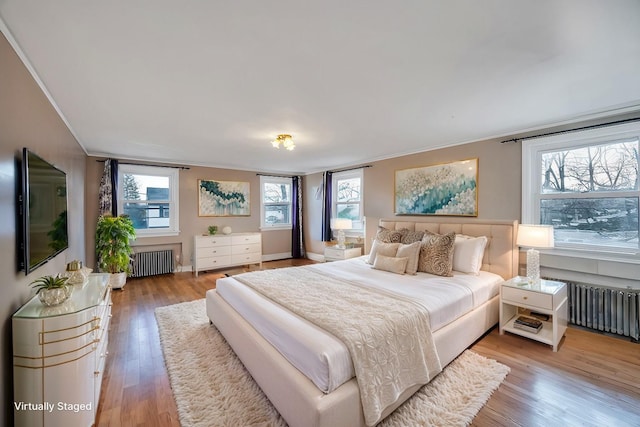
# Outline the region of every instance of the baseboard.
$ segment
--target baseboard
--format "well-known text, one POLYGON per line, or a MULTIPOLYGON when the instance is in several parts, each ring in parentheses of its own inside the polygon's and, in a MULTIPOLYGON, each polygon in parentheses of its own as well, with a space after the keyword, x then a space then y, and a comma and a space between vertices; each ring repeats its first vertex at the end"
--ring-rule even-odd
POLYGON ((324 262, 325 260, 325 258, 323 254, 319 254, 313 253, 308 252, 306 255, 308 259, 318 262, 324 262))
POLYGON ((180 266, 176 266, 178 267, 174 270, 175 273, 186 272, 193 272, 193 267, 190 265, 185 265, 187 266, 181 265, 180 266))
POLYGON ((280 260, 293 258, 290 252, 285 252, 287 253, 264 254, 262 256, 262 260, 263 262, 280 260))

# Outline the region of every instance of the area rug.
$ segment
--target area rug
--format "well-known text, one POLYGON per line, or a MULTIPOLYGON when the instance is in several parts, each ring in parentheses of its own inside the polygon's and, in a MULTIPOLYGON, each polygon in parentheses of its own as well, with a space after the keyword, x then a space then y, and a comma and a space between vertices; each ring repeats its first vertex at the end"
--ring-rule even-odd
MULTIPOLYGON (((216 328, 210 324, 206 314, 205 299, 157 308, 155 312, 165 360, 182 427, 241 426, 286 426, 286 423, 259 388, 216 328)), ((379 425, 386 427, 425 426, 468 426, 474 417, 505 378, 509 371, 509 367, 467 350, 447 367, 431 383, 426 385, 379 425)))

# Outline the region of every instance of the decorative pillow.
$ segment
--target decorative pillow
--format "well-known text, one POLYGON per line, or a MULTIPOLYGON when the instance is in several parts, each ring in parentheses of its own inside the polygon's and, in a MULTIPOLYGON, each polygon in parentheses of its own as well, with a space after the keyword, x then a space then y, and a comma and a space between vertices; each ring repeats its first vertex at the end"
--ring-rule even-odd
POLYGON ((374 240, 370 253, 369 258, 367 262, 373 265, 375 261, 376 256, 379 254, 386 256, 390 256, 392 257, 396 255, 400 243, 384 243, 378 240, 374 240))
POLYGON ((452 276, 452 270, 455 235, 455 231, 444 235, 440 235, 426 231, 422 241, 421 246, 418 267, 418 271, 424 272, 447 277, 452 276))
POLYGON ((405 273, 415 275, 417 271, 420 251, 421 243, 420 241, 407 245, 401 244, 397 250, 396 257, 407 257, 408 259, 405 273))
POLYGON ((453 269, 460 272, 478 275, 481 268, 484 252, 488 240, 486 236, 474 237, 463 235, 456 235, 454 244, 453 265, 453 269))
POLYGON ((386 271, 398 274, 404 274, 407 266, 408 258, 406 257, 392 257, 378 254, 375 259, 373 266, 374 270, 375 269, 386 271))
POLYGON ((402 231, 390 230, 382 226, 378 226, 378 230, 375 239, 380 241, 384 243, 400 243, 402 239, 403 233, 402 231))
POLYGON ((403 234, 401 241, 401 243, 406 244, 411 244, 415 242, 419 242, 423 239, 424 235, 424 231, 411 231, 407 229, 404 230, 406 230, 403 234))

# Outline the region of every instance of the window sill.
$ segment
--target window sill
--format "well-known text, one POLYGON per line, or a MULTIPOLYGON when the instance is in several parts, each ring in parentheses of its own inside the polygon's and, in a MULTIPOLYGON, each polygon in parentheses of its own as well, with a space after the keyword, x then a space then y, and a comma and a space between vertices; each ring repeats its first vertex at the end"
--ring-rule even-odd
MULTIPOLYGON (((541 250, 541 268, 542 274, 548 277, 597 285, 603 285, 621 288, 638 288, 638 271, 640 267, 640 259, 638 255, 587 251, 579 251, 556 248, 552 250, 541 250)), ((526 266, 526 251, 522 251, 521 261, 526 266)))
POLYGON ((556 247, 552 249, 540 249, 541 256, 547 255, 552 256, 575 258, 622 263, 629 264, 635 264, 640 265, 640 253, 634 253, 616 252, 573 249, 556 247))
POLYGON ((286 226, 276 226, 264 227, 260 227, 260 231, 262 232, 269 231, 279 231, 292 230, 292 226, 288 225, 286 226))
POLYGON ((136 230, 136 238, 145 238, 166 237, 171 237, 180 235, 180 231, 172 231, 152 232, 136 230))

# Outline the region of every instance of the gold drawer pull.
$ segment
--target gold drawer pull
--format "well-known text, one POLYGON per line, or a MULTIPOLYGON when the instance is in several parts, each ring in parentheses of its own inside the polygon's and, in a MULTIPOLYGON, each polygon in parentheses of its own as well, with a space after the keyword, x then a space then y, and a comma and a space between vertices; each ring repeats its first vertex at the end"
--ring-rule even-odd
POLYGON ((523 299, 526 300, 529 298, 526 296, 524 296, 523 299))

